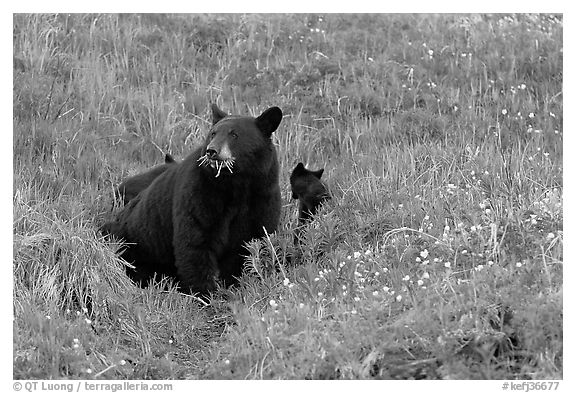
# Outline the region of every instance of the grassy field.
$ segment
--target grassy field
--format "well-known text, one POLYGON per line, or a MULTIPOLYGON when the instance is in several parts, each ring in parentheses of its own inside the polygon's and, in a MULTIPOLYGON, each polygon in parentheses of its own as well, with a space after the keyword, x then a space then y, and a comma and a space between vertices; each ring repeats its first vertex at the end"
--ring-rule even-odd
POLYGON ((13 169, 13 298, 13 377, 18 379, 53 378, 102 379, 559 379, 563 378, 563 169, 563 63, 562 18, 550 15, 28 15, 13 17, 13 169), (246 270, 238 285, 215 293, 210 306, 159 285, 140 290, 127 279, 116 245, 103 240, 95 228, 119 210, 112 189, 126 177, 162 162, 166 151, 181 159, 200 143, 208 129, 210 101, 229 113, 257 115, 269 106, 279 106, 286 116, 274 136, 280 159, 283 208, 280 230, 264 239, 251 242, 246 270), (297 219, 296 202, 290 199, 289 173, 300 160, 312 169, 325 168, 324 176, 333 196, 306 231, 302 247, 295 249, 292 238, 297 219))

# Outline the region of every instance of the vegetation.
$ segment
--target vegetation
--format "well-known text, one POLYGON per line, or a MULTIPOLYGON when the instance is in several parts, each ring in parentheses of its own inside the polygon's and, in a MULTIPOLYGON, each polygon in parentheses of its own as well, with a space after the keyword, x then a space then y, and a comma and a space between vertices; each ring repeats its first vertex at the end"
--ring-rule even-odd
POLYGON ((14 20, 13 132, 14 286, 14 378, 149 379, 193 378, 304 379, 407 378, 482 379, 561 379, 563 366, 562 65, 562 18, 554 15, 80 15, 15 15, 14 20), (119 210, 112 191, 124 178, 162 162, 166 151, 181 159, 200 143, 209 126, 209 101, 231 113, 256 115, 271 105, 282 107, 285 117, 275 137, 282 169, 283 215, 280 230, 250 244, 246 271, 238 285, 217 292, 209 305, 175 291, 170 281, 141 290, 125 276, 123 261, 115 255, 118 245, 102 240, 96 227, 119 210), (292 235, 297 223, 296 202, 290 199, 288 175, 299 160, 312 169, 325 168, 324 176, 334 196, 307 229, 301 247, 295 248, 292 235))

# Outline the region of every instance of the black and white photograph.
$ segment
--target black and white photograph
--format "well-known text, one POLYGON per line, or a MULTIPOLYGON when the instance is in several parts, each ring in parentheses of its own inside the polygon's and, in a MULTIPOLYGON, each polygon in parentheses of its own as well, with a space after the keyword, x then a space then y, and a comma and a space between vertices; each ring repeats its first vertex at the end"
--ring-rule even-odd
POLYGON ((563 13, 331 13, 328 4, 324 13, 12 13, 12 23, 12 302, 12 391, 176 390, 170 383, 191 380, 385 380, 378 391, 394 380, 490 380, 491 391, 561 391, 564 376, 563 311, 563 13))

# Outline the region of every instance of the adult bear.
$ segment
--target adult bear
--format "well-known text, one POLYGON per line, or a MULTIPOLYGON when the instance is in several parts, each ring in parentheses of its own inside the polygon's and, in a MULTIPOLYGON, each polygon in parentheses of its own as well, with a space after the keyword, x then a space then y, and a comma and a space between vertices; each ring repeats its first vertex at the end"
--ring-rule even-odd
POLYGON ((241 274, 245 252, 244 242, 264 235, 264 229, 269 233, 275 231, 279 222, 281 203, 278 160, 271 136, 282 120, 282 111, 277 107, 269 108, 256 118, 247 116, 229 116, 212 104, 212 126, 203 144, 180 163, 172 164, 120 212, 116 221, 105 224, 101 229, 103 233, 123 239, 126 243, 122 257, 135 266, 135 270, 129 269, 129 275, 136 281, 146 281, 156 274, 177 277, 182 290, 205 294, 215 289, 218 276, 226 285, 241 274))
POLYGON ((144 172, 127 178, 115 189, 115 195, 117 200, 121 201, 123 205, 127 204, 139 194, 143 190, 149 186, 153 181, 157 177, 169 168, 169 166, 177 162, 170 154, 166 154, 164 163, 156 166, 144 172))

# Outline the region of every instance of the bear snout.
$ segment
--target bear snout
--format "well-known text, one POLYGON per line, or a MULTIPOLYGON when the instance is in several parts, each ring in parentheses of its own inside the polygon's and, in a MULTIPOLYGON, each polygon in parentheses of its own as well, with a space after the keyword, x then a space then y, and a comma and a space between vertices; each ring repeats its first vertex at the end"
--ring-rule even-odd
POLYGON ((206 151, 206 156, 207 154, 208 158, 213 160, 217 159, 218 155, 218 151, 212 148, 208 147, 206 151))

